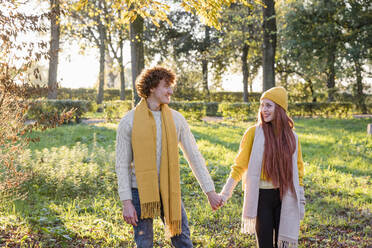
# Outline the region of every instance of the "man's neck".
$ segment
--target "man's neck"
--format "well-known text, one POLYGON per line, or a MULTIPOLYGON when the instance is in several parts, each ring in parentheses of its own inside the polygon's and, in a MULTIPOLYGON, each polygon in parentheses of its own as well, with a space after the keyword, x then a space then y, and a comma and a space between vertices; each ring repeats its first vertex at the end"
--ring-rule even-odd
POLYGON ((153 111, 159 111, 160 109, 160 103, 157 101, 152 100, 154 99, 148 98, 147 97, 146 101, 149 109, 153 111))

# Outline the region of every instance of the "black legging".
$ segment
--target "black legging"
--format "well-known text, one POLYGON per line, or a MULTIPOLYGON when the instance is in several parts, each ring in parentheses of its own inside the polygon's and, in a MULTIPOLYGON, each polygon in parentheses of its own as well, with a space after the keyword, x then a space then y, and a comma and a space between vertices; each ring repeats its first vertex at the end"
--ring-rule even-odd
POLYGON ((257 214, 256 225, 256 231, 258 246, 260 248, 273 248, 274 242, 275 242, 275 248, 279 247, 278 246, 278 235, 280 218, 281 206, 280 194, 279 189, 259 189, 259 197, 257 214), (275 241, 273 239, 273 231, 275 231, 275 241))

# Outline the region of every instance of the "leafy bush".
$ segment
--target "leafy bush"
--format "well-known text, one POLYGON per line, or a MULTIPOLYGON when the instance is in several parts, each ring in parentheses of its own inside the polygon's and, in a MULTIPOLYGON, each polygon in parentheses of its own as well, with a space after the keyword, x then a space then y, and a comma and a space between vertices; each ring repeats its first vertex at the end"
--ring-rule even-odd
POLYGON ((206 103, 205 104, 205 108, 206 116, 219 116, 222 114, 218 112, 219 108, 219 103, 217 102, 208 102, 206 103))
POLYGON ((255 118, 259 107, 259 102, 254 102, 256 103, 223 103, 219 104, 219 112, 221 112, 223 117, 227 118, 231 118, 237 120, 246 120, 250 119, 255 118))
POLYGON ((114 101, 107 101, 103 103, 104 112, 104 116, 106 120, 111 121, 117 119, 119 119, 123 117, 125 113, 132 109, 132 101, 128 100, 129 101, 123 101, 118 100, 114 101))
POLYGON ((72 109, 76 110, 75 111, 73 116, 75 119, 76 123, 79 123, 81 116, 85 113, 89 111, 93 111, 96 105, 90 101, 76 100, 34 100, 30 102, 30 107, 27 113, 27 118, 42 122, 41 118, 42 119, 53 119, 54 116, 57 116, 72 109))
POLYGON ((204 115, 205 117, 205 103, 201 102, 172 102, 168 105, 172 108, 180 112, 186 119, 190 119, 201 120, 204 115))
MULTIPOLYGON (((211 95, 211 101, 220 102, 242 102, 243 100, 243 92, 212 92, 211 95)), ((261 94, 262 93, 256 92, 251 92, 253 93, 248 93, 248 102, 259 102, 259 101, 261 94)))
POLYGON ((289 112, 291 116, 299 116, 304 117, 308 116, 312 117, 316 116, 321 117, 343 117, 341 118, 350 117, 353 113, 356 107, 350 102, 345 102, 343 103, 339 102, 323 103, 319 103, 316 102, 312 103, 295 103, 289 105, 289 112))
MULTIPOLYGON (((344 102, 320 103, 314 102, 316 103, 295 103, 289 104, 288 110, 290 116, 299 117, 337 117, 341 118, 350 117, 354 113, 356 109, 355 105, 349 102, 344 102)), ((237 120, 245 120, 257 118, 256 117, 259 107, 259 103, 257 102, 255 103, 219 103, 219 112, 221 112, 223 117, 227 118, 231 118, 237 120)), ((372 110, 371 106, 367 109, 372 110)))

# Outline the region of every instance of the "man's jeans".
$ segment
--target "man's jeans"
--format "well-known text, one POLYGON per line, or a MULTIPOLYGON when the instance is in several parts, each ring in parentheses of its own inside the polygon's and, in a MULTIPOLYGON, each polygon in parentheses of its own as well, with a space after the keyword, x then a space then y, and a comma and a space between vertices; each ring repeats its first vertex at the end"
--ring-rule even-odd
MULTIPOLYGON (((137 188, 132 188, 132 201, 137 213, 138 219, 137 226, 133 226, 135 235, 135 241, 137 245, 137 248, 148 248, 153 247, 153 219, 149 218, 145 219, 140 218, 141 214, 139 194, 137 188)), ((182 231, 180 235, 173 236, 171 239, 172 245, 177 248, 192 248, 193 246, 190 237, 190 233, 188 225, 187 216, 182 202, 181 206, 182 222, 182 231)), ((161 213, 161 218, 164 223, 164 215, 162 210, 161 213)))

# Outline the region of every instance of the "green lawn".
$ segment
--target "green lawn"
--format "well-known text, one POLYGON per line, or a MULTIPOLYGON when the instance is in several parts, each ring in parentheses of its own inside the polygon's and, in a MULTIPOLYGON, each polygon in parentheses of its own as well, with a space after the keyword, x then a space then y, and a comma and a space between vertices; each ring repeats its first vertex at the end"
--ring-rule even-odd
MULTIPOLYGON (((41 137, 40 143, 32 143, 29 149, 21 159, 23 165, 31 174, 31 178, 21 189, 21 194, 4 196, 0 194, 0 246, 43 247, 134 247, 131 227, 124 223, 121 214, 121 204, 118 198, 115 171, 115 146, 116 124, 76 125, 68 125, 34 134, 41 137)), ((295 121, 302 147, 305 164, 305 176, 304 180, 307 200, 305 220, 301 223, 300 247, 366 247, 372 244, 372 185, 372 137, 366 135, 366 126, 371 120, 300 119, 295 121)), ((238 185, 231 200, 220 210, 212 212, 205 197, 184 158, 181 157, 181 171, 183 200, 188 214, 192 237, 195 247, 255 247, 255 236, 244 235, 239 232, 242 204, 242 195, 241 184, 238 185)), ((207 162, 208 168, 216 185, 216 190, 220 191, 228 175, 238 149, 240 140, 246 128, 254 123, 217 123, 191 122, 191 128, 197 140, 198 145, 207 162)), ((163 226, 160 220, 155 220, 155 247, 170 247, 169 241, 165 240, 163 226)))

